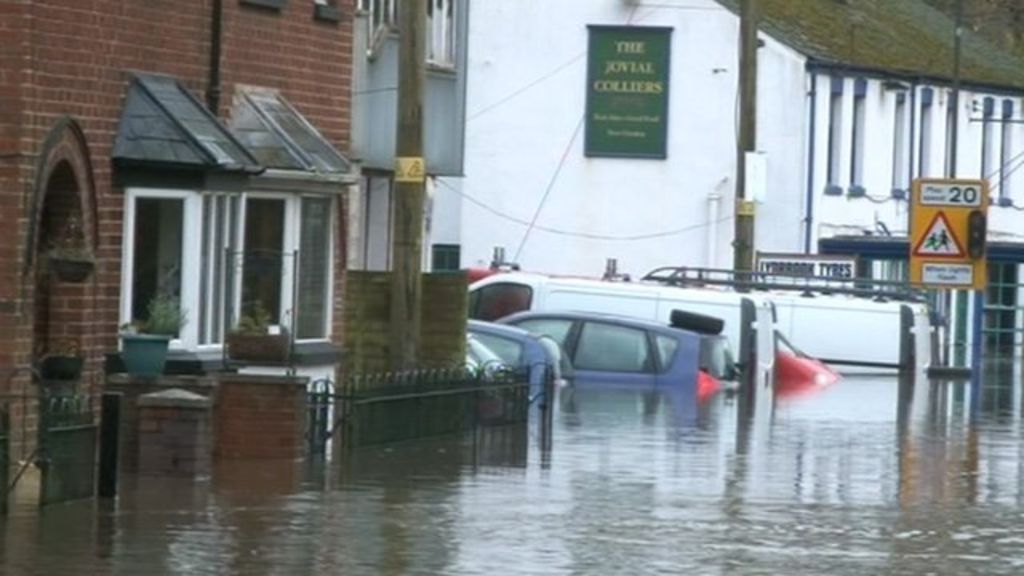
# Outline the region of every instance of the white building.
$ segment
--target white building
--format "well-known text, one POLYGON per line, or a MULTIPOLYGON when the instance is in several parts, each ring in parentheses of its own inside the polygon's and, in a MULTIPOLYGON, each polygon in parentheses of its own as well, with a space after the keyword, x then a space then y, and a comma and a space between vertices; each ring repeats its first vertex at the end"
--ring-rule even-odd
MULTIPOLYGON (((434 211, 433 231, 460 245, 462 267, 487 266, 497 246, 526 270, 599 275, 607 258, 617 258, 620 271, 639 274, 663 265, 731 267, 736 157, 739 20, 735 0, 474 0, 470 11, 464 178, 438 180, 435 206, 460 205, 458 210, 434 211), (587 119, 589 26, 671 27, 665 159, 587 157, 584 147, 587 119)), ((758 149, 767 161, 764 194, 757 200, 756 249, 763 252, 858 253, 866 274, 900 277, 905 267, 909 184, 917 176, 949 176, 954 23, 920 0, 889 2, 789 0, 763 3, 762 46, 759 52, 758 149)), ((1024 259, 1016 230, 1024 228, 1024 170, 1017 170, 1024 161, 1024 65, 969 35, 964 40, 956 176, 991 178, 993 188, 989 226, 993 261, 1015 263, 1024 259)), ((1017 265, 992 267, 994 274, 1016 285, 1017 265)))

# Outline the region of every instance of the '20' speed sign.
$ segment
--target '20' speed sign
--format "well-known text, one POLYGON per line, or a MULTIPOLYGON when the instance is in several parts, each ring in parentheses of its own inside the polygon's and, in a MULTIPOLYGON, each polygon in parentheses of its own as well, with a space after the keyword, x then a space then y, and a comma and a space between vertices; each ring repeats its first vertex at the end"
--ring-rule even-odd
POLYGON ((978 186, 967 184, 941 183, 928 183, 923 185, 921 192, 920 204, 924 205, 935 206, 978 207, 982 205, 982 189, 978 186))

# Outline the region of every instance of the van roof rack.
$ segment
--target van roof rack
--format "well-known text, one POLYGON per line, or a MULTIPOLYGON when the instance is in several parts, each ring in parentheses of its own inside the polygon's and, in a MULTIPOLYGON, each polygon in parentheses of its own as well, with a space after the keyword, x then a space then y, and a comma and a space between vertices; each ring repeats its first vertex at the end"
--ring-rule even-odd
POLYGON ((656 282, 670 286, 691 287, 721 286, 748 291, 787 291, 800 292, 808 296, 837 294, 869 298, 905 301, 924 301, 925 292, 904 282, 863 278, 839 279, 834 277, 762 272, 680 266, 668 266, 654 269, 643 277, 641 281, 656 282))

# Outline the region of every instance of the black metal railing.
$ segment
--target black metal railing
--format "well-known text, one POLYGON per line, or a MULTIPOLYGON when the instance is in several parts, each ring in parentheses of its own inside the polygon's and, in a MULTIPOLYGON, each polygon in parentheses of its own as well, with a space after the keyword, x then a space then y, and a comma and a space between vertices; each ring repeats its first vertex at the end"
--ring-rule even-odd
POLYGON ((327 438, 337 441, 342 449, 468 432, 479 427, 498 426, 526 422, 531 401, 529 374, 526 370, 488 369, 474 370, 460 367, 454 368, 353 375, 346 379, 334 391, 324 386, 314 387, 310 393, 311 448, 322 450, 327 438), (325 422, 330 423, 330 429, 325 431, 325 422))

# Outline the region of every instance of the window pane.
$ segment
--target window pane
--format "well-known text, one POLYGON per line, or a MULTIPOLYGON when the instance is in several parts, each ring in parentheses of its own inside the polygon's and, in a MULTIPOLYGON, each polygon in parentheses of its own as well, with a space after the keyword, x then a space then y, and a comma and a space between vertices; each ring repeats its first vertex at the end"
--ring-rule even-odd
POLYGON ((534 334, 545 335, 556 341, 559 345, 564 348, 570 331, 572 326, 572 321, 568 320, 552 319, 536 319, 532 320, 528 320, 515 325, 534 334))
POLYGON ((205 196, 202 203, 202 236, 201 243, 202 249, 200 257, 200 284, 198 320, 199 324, 199 344, 208 344, 208 329, 211 318, 210 307, 210 292, 209 288, 211 280, 211 254, 210 245, 213 241, 213 232, 211 224, 213 213, 214 197, 205 196))
POLYGON ((331 201, 326 198, 304 198, 302 202, 298 282, 298 318, 296 332, 299 339, 324 338, 327 334, 328 298, 330 263, 330 243, 331 201))
POLYGON ((579 369, 605 371, 628 372, 641 372, 648 371, 650 367, 649 356, 646 334, 640 330, 593 322, 589 322, 584 325, 575 356, 574 366, 579 369))
POLYGON ((514 367, 520 365, 522 358, 523 350, 523 346, 517 341, 488 334, 476 333, 475 331, 472 336, 497 355, 505 365, 514 367))
POLYGON ((235 236, 233 229, 238 202, 238 198, 222 195, 204 197, 202 218, 203 224, 203 239, 202 243, 200 284, 199 344, 204 345, 223 343, 223 331, 225 308, 225 302, 231 295, 228 288, 227 251, 235 251, 235 236))
POLYGON ((460 269, 460 245, 456 244, 434 244, 432 248, 432 268, 434 272, 447 271, 456 271, 460 269))
POLYGON ((480 294, 478 303, 475 308, 473 318, 488 321, 493 321, 517 312, 529 310, 532 298, 532 289, 524 285, 507 283, 489 285, 478 290, 480 294))
POLYGON ((282 307, 282 286, 284 223, 285 205, 284 200, 270 199, 249 199, 246 205, 245 239, 242 290, 242 314, 249 315, 260 307, 268 313, 273 322, 280 322, 282 307))
POLYGON ((678 347, 678 341, 673 338, 661 335, 656 335, 656 341, 662 370, 667 370, 671 365, 678 347))
POLYGON ((183 219, 184 201, 180 199, 138 198, 135 203, 134 257, 132 264, 132 293, 131 320, 148 320, 148 307, 151 301, 158 296, 166 296, 181 300, 183 219))

